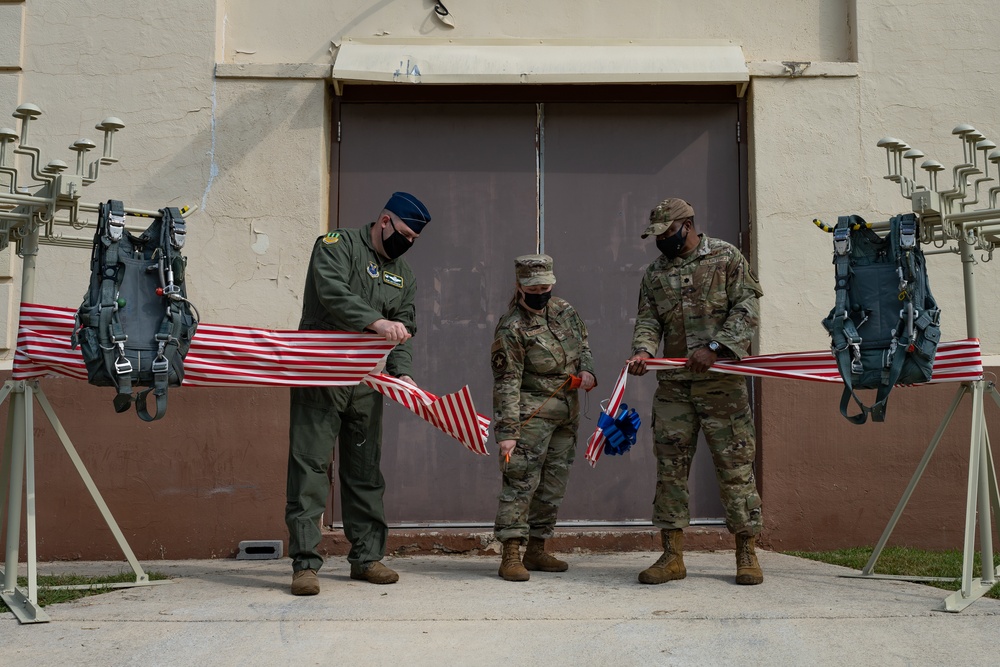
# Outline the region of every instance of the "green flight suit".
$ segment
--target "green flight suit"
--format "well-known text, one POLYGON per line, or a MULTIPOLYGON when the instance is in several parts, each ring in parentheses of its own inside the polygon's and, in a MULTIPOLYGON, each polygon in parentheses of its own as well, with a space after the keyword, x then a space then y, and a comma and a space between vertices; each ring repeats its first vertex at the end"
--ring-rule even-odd
POLYGON ((574 458, 579 418, 578 390, 563 386, 570 374, 577 375, 585 371, 595 375, 585 324, 572 306, 563 300, 553 296, 542 314, 530 313, 516 304, 498 322, 490 355, 494 381, 493 399, 495 415, 494 429, 497 442, 512 439, 518 441, 507 463, 501 459, 503 478, 494 535, 501 541, 532 536, 545 539, 552 536, 574 458))
MULTIPOLYGON (((657 481, 652 522, 659 528, 676 529, 690 525, 688 479, 699 430, 703 430, 711 453, 730 532, 753 536, 762 529, 761 502, 754 479, 755 431, 744 378, 712 372, 697 373, 681 368, 657 371, 658 388, 654 396, 652 425, 657 463, 657 481)), ((702 235, 699 246, 688 256, 669 259, 662 255, 648 266, 642 281, 632 344, 633 354, 643 351, 655 357, 662 339, 664 357, 689 358, 692 352, 714 340, 722 345, 719 356, 739 359, 746 355, 758 323, 761 288, 740 251, 729 243, 702 235)))
MULTIPOLYGON (((380 469, 382 396, 365 385, 337 387, 304 387, 291 389, 290 422, 290 443, 287 480, 286 524, 289 530, 289 552, 295 571, 320 568, 324 560, 318 549, 321 537, 318 523, 330 492, 328 472, 335 442, 339 442, 339 473, 341 506, 345 534, 352 546, 347 559, 353 564, 364 564, 384 558, 388 531, 383 504, 385 482, 380 469)), ((376 253, 370 241, 371 223, 359 229, 342 229, 316 239, 306 277, 300 330, 361 331, 379 318, 402 322, 411 334, 417 333, 414 318, 415 277, 404 259, 386 260, 376 253)), ((411 375, 411 346, 409 341, 396 346, 387 358, 386 373, 394 376, 411 375)))

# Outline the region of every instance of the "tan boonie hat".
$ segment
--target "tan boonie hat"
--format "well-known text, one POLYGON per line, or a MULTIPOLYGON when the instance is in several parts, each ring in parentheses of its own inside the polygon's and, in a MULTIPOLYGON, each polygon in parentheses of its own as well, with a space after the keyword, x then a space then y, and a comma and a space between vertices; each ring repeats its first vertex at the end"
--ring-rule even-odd
POLYGON ((667 231, 674 220, 694 218, 694 210, 688 202, 678 198, 668 198, 659 203, 650 213, 650 223, 640 237, 644 239, 651 235, 657 236, 667 231))
POLYGON ((556 280, 552 269, 553 265, 553 260, 550 256, 541 254, 519 256, 515 260, 515 270, 517 282, 522 286, 549 285, 555 284, 556 280))

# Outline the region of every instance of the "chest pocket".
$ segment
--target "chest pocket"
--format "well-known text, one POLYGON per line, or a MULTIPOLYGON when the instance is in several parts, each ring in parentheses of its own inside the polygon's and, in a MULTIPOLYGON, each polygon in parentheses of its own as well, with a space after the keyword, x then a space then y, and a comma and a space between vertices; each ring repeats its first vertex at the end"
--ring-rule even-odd
POLYGON ((547 333, 531 338, 525 354, 527 371, 540 374, 552 374, 564 365, 564 353, 558 341, 551 335, 547 333))
POLYGON ((727 277, 726 273, 727 265, 725 261, 716 261, 714 262, 705 262, 698 268, 693 277, 696 283, 703 286, 701 293, 701 301, 714 310, 723 310, 728 311, 727 277))
POLYGON ((380 277, 377 284, 374 288, 379 295, 379 300, 383 307, 383 311, 390 319, 394 319, 398 313, 402 299, 403 289, 399 287, 387 283, 380 277))
POLYGON ((667 325, 675 318, 679 311, 680 295, 679 288, 672 285, 674 281, 680 281, 680 277, 663 274, 654 279, 652 283, 652 297, 654 301, 654 306, 662 322, 667 325))
POLYGON ((399 309, 402 296, 403 289, 387 282, 382 268, 376 265, 377 274, 373 277, 370 265, 360 266, 358 273, 358 280, 361 286, 360 295, 370 304, 372 308, 379 312, 388 319, 395 319, 399 309))

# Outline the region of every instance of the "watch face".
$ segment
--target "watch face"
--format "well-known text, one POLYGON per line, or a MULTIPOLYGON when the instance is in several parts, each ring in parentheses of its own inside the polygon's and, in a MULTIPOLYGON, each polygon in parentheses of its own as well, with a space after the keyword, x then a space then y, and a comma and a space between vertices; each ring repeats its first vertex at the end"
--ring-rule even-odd
POLYGON ((720 348, 720 344, 716 341, 712 341, 708 344, 708 348, 713 352, 717 352, 720 348))

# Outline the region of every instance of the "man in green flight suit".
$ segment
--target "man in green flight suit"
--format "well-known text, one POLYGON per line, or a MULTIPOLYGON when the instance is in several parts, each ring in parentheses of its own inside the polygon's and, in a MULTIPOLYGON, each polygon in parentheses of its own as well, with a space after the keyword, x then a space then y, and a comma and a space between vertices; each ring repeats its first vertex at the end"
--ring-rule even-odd
MULTIPOLYGON (((304 387, 291 389, 289 457, 288 461, 286 521, 289 531, 289 555, 293 561, 292 594, 316 595, 320 588, 317 573, 324 561, 318 550, 321 536, 319 523, 330 489, 327 473, 335 442, 339 442, 339 472, 341 507, 345 534, 352 545, 348 556, 351 578, 386 585, 398 581, 398 574, 380 562, 385 554, 388 530, 383 505, 385 482, 380 469, 382 396, 366 385, 331 387, 304 387)), ((387 357, 386 372, 412 384, 410 337, 416 333, 414 313, 415 279, 410 267, 400 256, 409 249, 431 218, 425 206, 412 194, 397 192, 392 195, 376 221, 358 229, 341 229, 316 239, 306 277, 300 330, 371 331, 399 344, 387 357)))
POLYGON ((669 198, 654 207, 642 238, 654 235, 661 255, 649 265, 642 280, 628 371, 639 376, 646 372, 646 360, 656 355, 662 339, 664 357, 688 359, 685 367, 658 371, 652 423, 657 463, 657 482, 654 500, 653 524, 660 528, 664 552, 654 564, 639 574, 639 582, 655 585, 687 576, 683 558, 683 528, 689 525, 688 477, 699 430, 704 432, 713 459, 728 530, 736 535, 736 584, 757 585, 764 580, 755 551, 755 538, 762 528, 761 502, 754 479, 755 431, 744 377, 707 372, 720 356, 739 359, 746 355, 758 324, 761 287, 741 252, 729 243, 694 232, 694 209, 683 199, 669 198))

